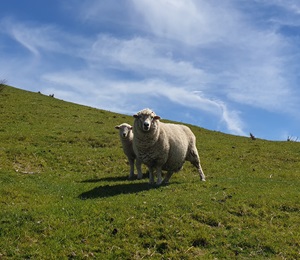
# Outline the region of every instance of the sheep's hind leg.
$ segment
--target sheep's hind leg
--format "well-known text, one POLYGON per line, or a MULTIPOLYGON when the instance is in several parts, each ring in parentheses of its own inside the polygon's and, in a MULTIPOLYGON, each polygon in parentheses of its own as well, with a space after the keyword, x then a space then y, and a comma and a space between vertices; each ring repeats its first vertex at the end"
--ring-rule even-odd
POLYGON ((205 181, 205 176, 201 166, 199 156, 197 150, 192 150, 189 157, 186 159, 189 161, 198 169, 199 174, 201 181, 205 181))
POLYGON ((201 181, 205 181, 205 177, 204 173, 200 164, 200 161, 198 165, 199 166, 196 166, 198 170, 200 177, 201 181))
POLYGON ((198 170, 201 182, 202 181, 206 181, 205 178, 204 172, 203 172, 199 159, 198 162, 194 161, 196 162, 192 162, 192 163, 198 170))
POLYGON ((173 174, 173 172, 172 171, 168 171, 166 176, 163 181, 163 184, 168 184, 170 179, 173 174))

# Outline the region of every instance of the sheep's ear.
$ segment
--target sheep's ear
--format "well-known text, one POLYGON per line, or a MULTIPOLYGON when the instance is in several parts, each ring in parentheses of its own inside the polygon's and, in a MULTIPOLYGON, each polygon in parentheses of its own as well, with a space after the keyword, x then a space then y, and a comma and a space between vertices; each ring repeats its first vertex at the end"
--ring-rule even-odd
POLYGON ((118 126, 115 126, 115 129, 120 129, 120 126, 116 125, 118 126))
POLYGON ((157 120, 161 119, 161 117, 156 115, 155 117, 154 115, 154 119, 157 120))
POLYGON ((138 118, 139 116, 136 114, 133 115, 134 118, 138 118))
POLYGON ((132 130, 134 128, 132 126, 128 129, 132 130))

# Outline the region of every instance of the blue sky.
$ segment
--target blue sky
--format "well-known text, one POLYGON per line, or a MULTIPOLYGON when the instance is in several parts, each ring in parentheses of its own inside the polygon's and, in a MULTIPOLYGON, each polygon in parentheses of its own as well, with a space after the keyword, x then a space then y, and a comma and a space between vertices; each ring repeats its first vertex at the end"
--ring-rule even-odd
POLYGON ((196 125, 209 129, 236 135, 248 136, 250 132, 259 138, 274 140, 285 140, 289 137, 300 137, 300 1, 296 0, 135 0, 69 0, 65 1, 53 0, 2 0, 0 6, 0 79, 15 87, 36 92, 40 91, 46 95, 53 94, 57 98, 94 107, 130 115, 146 107, 151 108, 163 118, 196 125))

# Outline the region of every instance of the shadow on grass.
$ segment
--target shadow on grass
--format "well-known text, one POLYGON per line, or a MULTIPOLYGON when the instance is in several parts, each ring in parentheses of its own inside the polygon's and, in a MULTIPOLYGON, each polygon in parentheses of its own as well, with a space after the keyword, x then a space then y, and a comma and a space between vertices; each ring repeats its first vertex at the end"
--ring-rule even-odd
POLYGON ((128 184, 118 184, 110 186, 111 185, 100 186, 93 189, 89 191, 83 193, 79 195, 79 198, 83 200, 88 199, 92 199, 110 197, 122 194, 131 194, 138 193, 142 191, 158 188, 156 186, 152 186, 147 183, 130 183, 128 184))
POLYGON ((107 181, 109 182, 124 181, 128 180, 128 176, 116 176, 112 177, 99 178, 95 179, 89 179, 81 181, 81 183, 94 183, 107 181))
MULTIPOLYGON (((108 177, 93 179, 89 179, 81 181, 81 183, 94 183, 107 181, 108 182, 124 181, 128 180, 129 181, 133 181, 128 179, 128 175, 123 175, 125 176, 118 176, 108 177)), ((143 179, 145 179, 149 178, 149 174, 148 173, 144 173, 146 174, 143 174, 143 179)), ((137 179, 137 175, 136 174, 133 180, 136 180, 137 179)))

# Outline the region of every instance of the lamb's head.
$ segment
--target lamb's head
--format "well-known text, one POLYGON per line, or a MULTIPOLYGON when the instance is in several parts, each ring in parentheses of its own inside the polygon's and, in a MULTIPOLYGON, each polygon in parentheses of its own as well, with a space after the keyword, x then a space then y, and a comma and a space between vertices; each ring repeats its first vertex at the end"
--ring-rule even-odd
POLYGON ((133 116, 135 119, 135 127, 139 127, 142 131, 147 132, 154 128, 156 128, 159 121, 157 121, 161 118, 155 114, 152 110, 148 109, 143 109, 133 116))
POLYGON ((132 132, 132 126, 126 123, 122 123, 124 124, 121 124, 114 127, 119 130, 120 137, 126 139, 128 136, 130 132, 131 130, 132 132))

